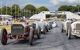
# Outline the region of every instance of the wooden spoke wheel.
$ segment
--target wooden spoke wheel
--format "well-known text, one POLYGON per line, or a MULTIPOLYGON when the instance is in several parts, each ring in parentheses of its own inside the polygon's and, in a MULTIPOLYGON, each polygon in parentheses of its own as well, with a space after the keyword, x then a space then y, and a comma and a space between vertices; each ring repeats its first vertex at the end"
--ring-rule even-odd
POLYGON ((33 45, 33 41, 34 37, 33 28, 31 26, 29 36, 29 44, 32 45, 33 45))
POLYGON ((37 31, 37 36, 39 40, 41 35, 41 30, 40 27, 37 31))
POLYGON ((8 38, 7 37, 7 30, 6 29, 2 29, 1 32, 2 35, 1 40, 2 45, 6 45, 7 43, 8 38))

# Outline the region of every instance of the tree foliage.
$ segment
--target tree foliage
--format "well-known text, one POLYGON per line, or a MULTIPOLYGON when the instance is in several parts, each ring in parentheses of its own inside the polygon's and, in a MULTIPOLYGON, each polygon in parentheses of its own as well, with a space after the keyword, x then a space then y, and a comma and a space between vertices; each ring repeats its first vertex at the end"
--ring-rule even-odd
POLYGON ((48 11, 48 8, 47 8, 43 6, 42 6, 38 8, 37 8, 33 5, 29 4, 24 7, 25 8, 19 8, 21 7, 17 4, 13 4, 11 7, 5 6, 0 8, 0 14, 5 14, 3 15, 7 14, 5 15, 11 15, 15 17, 16 18, 22 16, 30 17, 31 16, 34 14, 38 13, 42 11, 48 11))
POLYGON ((61 6, 57 9, 60 11, 68 11, 75 12, 80 11, 80 5, 74 6, 70 6, 65 5, 61 6))
POLYGON ((0 9, 0 13, 3 14, 7 14, 5 15, 9 14, 10 16, 10 11, 11 11, 10 7, 5 6, 1 8, 0 9))
POLYGON ((23 9, 23 15, 26 16, 33 16, 31 15, 35 14, 36 10, 36 7, 30 4, 26 5, 23 9))
POLYGON ((40 12, 45 11, 49 11, 48 8, 47 8, 43 6, 39 7, 37 10, 40 12))
POLYGON ((12 14, 10 15, 14 15, 12 16, 16 17, 20 16, 20 10, 21 12, 19 5, 15 4, 13 6, 12 4, 11 10, 12 14))

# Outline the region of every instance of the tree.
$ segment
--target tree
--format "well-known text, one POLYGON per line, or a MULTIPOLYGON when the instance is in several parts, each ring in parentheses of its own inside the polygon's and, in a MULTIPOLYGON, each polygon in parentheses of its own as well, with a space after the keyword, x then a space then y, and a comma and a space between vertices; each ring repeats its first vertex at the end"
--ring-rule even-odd
POLYGON ((12 4, 11 11, 11 15, 15 16, 13 17, 15 18, 19 17, 21 12, 19 5, 15 4, 13 6, 12 4))
POLYGON ((49 11, 48 8, 47 8, 43 6, 39 7, 37 10, 40 12, 45 11, 49 11))
POLYGON ((36 7, 30 4, 29 4, 25 6, 22 11, 23 11, 23 15, 26 16, 33 16, 31 15, 35 14, 36 10, 36 7))
POLYGON ((70 6, 64 5, 62 6, 61 6, 57 9, 60 11, 68 11, 75 12, 80 11, 80 6, 79 5, 75 6, 70 6))
POLYGON ((80 5, 77 5, 76 8, 78 10, 75 10, 80 12, 80 5))
POLYGON ((67 11, 68 8, 67 5, 62 5, 64 6, 61 6, 57 9, 60 11, 67 11))
POLYGON ((6 6, 4 6, 3 8, 2 6, 1 12, 2 14, 6 14, 6 6))
POLYGON ((2 14, 1 11, 1 7, 0 10, 0 14, 2 14))
POLYGON ((5 15, 10 15, 10 9, 11 11, 10 7, 5 6, 0 9, 1 13, 0 14, 5 14, 3 15, 7 14, 5 15))

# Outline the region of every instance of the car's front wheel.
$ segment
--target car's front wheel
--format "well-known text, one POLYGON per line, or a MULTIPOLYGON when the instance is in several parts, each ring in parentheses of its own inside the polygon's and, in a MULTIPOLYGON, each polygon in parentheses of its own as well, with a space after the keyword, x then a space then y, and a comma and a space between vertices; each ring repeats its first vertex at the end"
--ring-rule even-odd
POLYGON ((37 31, 37 36, 39 40, 41 35, 41 30, 40 27, 37 31))
POLYGON ((33 45, 34 34, 32 26, 30 29, 29 38, 29 44, 32 45, 33 45))
POLYGON ((5 28, 1 30, 2 38, 1 36, 1 41, 2 45, 6 45, 7 43, 8 37, 7 39, 7 34, 8 34, 6 29, 5 28))

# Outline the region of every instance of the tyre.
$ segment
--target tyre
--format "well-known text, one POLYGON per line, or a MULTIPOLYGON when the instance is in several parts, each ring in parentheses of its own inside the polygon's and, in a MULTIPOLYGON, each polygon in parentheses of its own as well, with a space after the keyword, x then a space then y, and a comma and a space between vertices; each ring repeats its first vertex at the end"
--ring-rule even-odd
POLYGON ((6 29, 2 29, 1 32, 2 35, 1 40, 2 45, 6 45, 7 43, 8 37, 7 39, 7 34, 8 34, 6 29))
POLYGON ((49 30, 48 26, 46 26, 46 32, 50 31, 49 30))
POLYGON ((68 36, 67 34, 69 40, 70 38, 71 40, 71 28, 69 28, 68 31, 68 36))
POLYGON ((47 30, 46 32, 46 27, 45 27, 43 33, 46 34, 47 30))
POLYGON ((66 31, 66 35, 68 35, 68 28, 66 31))
POLYGON ((41 31, 40 27, 37 31, 37 38, 40 39, 41 33, 40 29, 41 31))
POLYGON ((46 30, 45 31, 44 29, 43 34, 46 34, 46 30))
POLYGON ((62 28, 61 32, 63 33, 64 31, 64 27, 62 23, 62 28))
POLYGON ((29 39, 29 44, 32 45, 33 45, 33 41, 34 37, 33 28, 30 28, 29 39))
POLYGON ((64 32, 63 27, 61 31, 63 33, 64 32))
POLYGON ((44 28, 43 31, 41 31, 42 34, 46 34, 46 30, 44 28))
POLYGON ((71 39, 71 35, 69 33, 68 35, 68 39, 71 39))
POLYGON ((46 28, 46 32, 49 32, 49 30, 50 29, 46 28))

